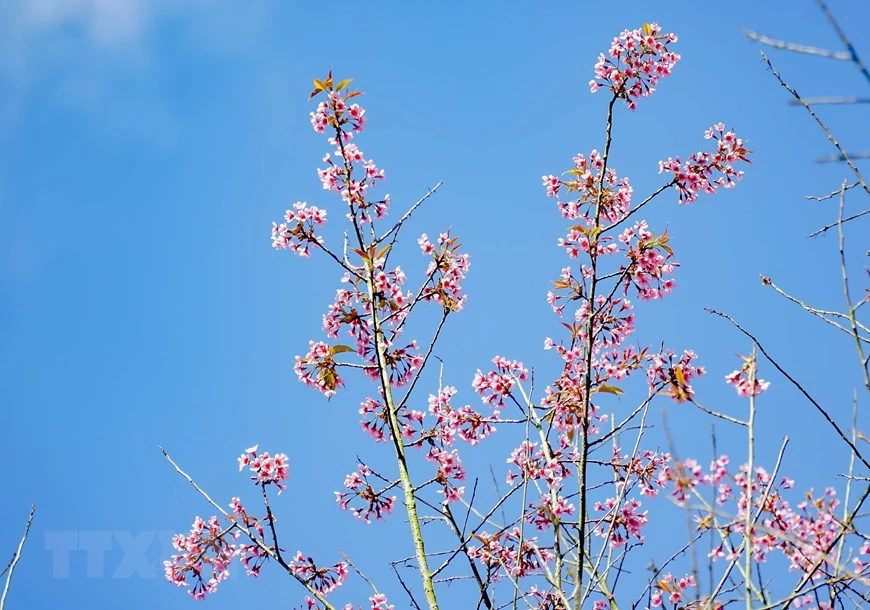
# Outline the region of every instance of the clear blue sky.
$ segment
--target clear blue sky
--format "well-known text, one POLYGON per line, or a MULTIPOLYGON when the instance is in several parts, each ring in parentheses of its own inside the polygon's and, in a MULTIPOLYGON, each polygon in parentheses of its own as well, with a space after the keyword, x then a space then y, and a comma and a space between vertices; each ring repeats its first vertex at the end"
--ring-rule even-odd
MULTIPOLYGON (((320 335, 320 317, 335 292, 337 273, 323 261, 308 262, 270 249, 269 227, 294 200, 333 207, 313 172, 327 148, 308 123, 310 80, 331 69, 364 89, 370 127, 359 145, 388 172, 386 189, 400 208, 442 179, 446 185, 415 219, 409 234, 452 227, 472 255, 468 309, 449 326, 440 350, 446 377, 470 403, 472 374, 498 353, 546 370, 553 358, 542 350, 543 338, 558 331, 544 296, 564 260, 555 245, 562 223, 540 185, 540 175, 565 170, 573 154, 601 147, 606 98, 587 93, 594 61, 616 33, 652 20, 680 36, 681 64, 635 114, 619 109, 612 162, 641 196, 658 186, 657 160, 701 149, 704 128, 722 119, 749 140, 754 162, 739 187, 687 208, 661 204, 649 217, 658 228, 667 223, 681 266, 672 298, 638 309, 641 338, 699 352, 711 375, 696 388, 706 404, 737 413, 743 406, 722 380, 750 346, 723 322, 702 312, 705 305, 728 311, 756 332, 785 365, 840 418, 847 419, 858 370, 850 343, 760 286, 759 271, 823 308, 841 304, 834 237, 808 240, 803 236, 835 218, 834 208, 804 201, 804 195, 829 193, 848 175, 841 165, 818 166, 813 159, 832 152, 824 137, 759 63, 759 48, 742 37, 742 27, 809 44, 837 47, 836 39, 811 1, 624 3, 616 11, 588 2, 335 3, 130 0, 6 0, 0 7, 0 439, 7 460, 0 506, 0 558, 13 551, 31 501, 38 515, 11 593, 11 608, 188 608, 194 602, 161 579, 168 532, 187 530, 193 516, 210 510, 163 460, 156 446, 163 445, 220 501, 253 491, 234 458, 249 444, 290 455, 293 484, 277 503, 287 547, 330 558, 338 545, 375 573, 387 553, 379 540, 392 525, 365 527, 337 509, 332 494, 360 455, 379 455, 358 429, 356 411, 363 389, 345 392, 329 403, 294 380, 292 358, 320 335), (67 576, 53 568, 50 545, 75 535, 79 547, 97 545, 110 533, 120 533, 90 577, 84 551, 71 554, 67 576), (130 536, 143 543, 154 572, 116 578, 130 536)), ((760 459, 771 464, 783 434, 793 437, 785 468, 801 488, 823 485, 845 467, 845 454, 811 408, 767 366, 761 375, 774 383, 761 405, 760 459)), ((805 95, 867 95, 867 85, 851 64, 773 51, 775 66, 805 95)), ((297 585, 273 572, 254 583, 237 572, 207 607, 290 607, 303 598, 297 585)), ((708 421, 682 408, 667 406, 681 455, 709 456, 708 421)), ((870 141, 870 125, 861 106, 821 109, 848 149, 865 149, 870 141)), ((840 0, 831 5, 868 60, 870 5, 840 0)), ((863 253, 867 224, 854 224, 851 241, 863 253)), ((382 588, 395 593, 395 583, 385 575, 382 588)))

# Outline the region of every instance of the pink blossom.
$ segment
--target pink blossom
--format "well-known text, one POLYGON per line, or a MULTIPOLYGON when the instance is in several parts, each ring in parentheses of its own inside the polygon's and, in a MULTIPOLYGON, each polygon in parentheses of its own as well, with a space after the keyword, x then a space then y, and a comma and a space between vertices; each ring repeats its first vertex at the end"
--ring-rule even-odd
POLYGON ((625 30, 618 37, 614 38, 608 55, 601 54, 595 66, 595 79, 590 82, 590 89, 593 94, 603 86, 607 86, 616 97, 624 100, 629 109, 635 110, 637 99, 653 94, 657 81, 670 74, 673 68, 680 59, 680 55, 669 51, 668 44, 678 41, 675 34, 662 34, 659 25, 653 22, 635 30, 625 30))

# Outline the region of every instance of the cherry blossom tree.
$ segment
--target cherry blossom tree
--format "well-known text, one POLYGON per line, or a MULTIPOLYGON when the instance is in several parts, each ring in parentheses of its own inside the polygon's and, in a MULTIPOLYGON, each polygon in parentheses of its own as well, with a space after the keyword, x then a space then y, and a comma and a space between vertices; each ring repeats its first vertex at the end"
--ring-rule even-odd
MULTIPOLYGON (((744 413, 738 416, 706 407, 692 385, 707 372, 693 346, 640 345, 634 331, 648 302, 666 299, 676 287, 674 276, 680 263, 666 230, 652 227, 641 215, 652 203, 690 205, 738 184, 752 154, 743 138, 719 121, 698 137, 702 149, 659 161, 660 187, 637 197, 628 177, 620 171, 611 131, 623 112, 639 111, 679 64, 678 37, 653 23, 619 34, 594 65, 589 88, 602 99, 603 141, 599 148, 587 147, 541 182, 566 226, 557 244, 567 257, 546 298, 563 330, 561 335, 541 339, 559 373, 543 385, 524 361, 497 354, 470 379, 445 381, 433 372, 433 351, 449 318, 462 313, 467 297, 462 284, 471 268, 468 250, 450 230, 436 228, 416 237, 420 258, 397 261, 399 235, 409 230, 414 212, 438 189, 437 185, 395 218, 390 197, 377 193, 387 174, 357 145, 368 124, 358 89, 330 74, 313 82, 311 125, 330 147, 317 171, 323 189, 336 199, 331 208, 296 202, 272 228, 272 246, 305 258, 319 256, 341 276, 334 300, 322 317, 322 331, 294 361, 297 379, 328 400, 344 392, 350 375, 369 381, 369 394, 359 398, 358 422, 376 460, 360 459, 334 493, 338 507, 365 524, 384 519, 406 519, 412 557, 402 561, 417 568, 418 582, 399 580, 410 606, 432 610, 445 607, 446 586, 464 587, 465 607, 538 609, 721 608, 740 602, 747 608, 831 608, 870 605, 870 543, 861 530, 861 509, 870 491, 862 472, 869 467, 857 444, 857 432, 844 430, 804 391, 849 447, 853 455, 843 499, 835 487, 805 491, 780 468, 786 440, 775 464, 761 464, 755 453, 757 403, 772 396, 760 369, 764 362, 800 388, 749 331, 720 311, 749 342, 749 351, 722 381, 733 386, 744 413), (669 444, 652 436, 648 413, 655 401, 671 401, 745 432, 746 444, 705 462, 676 456, 669 444), (691 538, 662 550, 646 575, 637 553, 651 527, 669 527, 658 505, 681 506, 693 522, 691 538), (512 439, 513 451, 495 457, 506 485, 484 495, 462 459, 470 452, 485 452, 495 431, 512 439), (709 542, 707 575, 684 560, 684 550, 709 542), (343 241, 329 244, 320 231, 337 216, 346 228, 343 241), (481 404, 462 404, 457 388, 470 383, 481 404), (373 465, 388 455, 389 469, 373 465)), ((356 567, 346 558, 317 558, 281 544, 293 531, 279 533, 271 503, 286 489, 292 455, 264 452, 254 445, 237 460, 259 492, 256 508, 239 497, 218 503, 166 455, 218 514, 194 520, 191 530, 172 539, 177 552, 165 562, 166 578, 199 600, 218 591, 234 568, 255 577, 269 563, 299 583, 302 608, 384 610, 401 604, 382 591, 395 586, 385 575, 369 580, 374 592, 363 604, 342 598, 342 586, 356 567)), ((851 299, 843 260, 847 312, 836 314, 808 308, 854 338, 866 379, 868 328, 859 320, 860 303, 851 299)), ((846 185, 830 196, 845 198, 846 185)), ((838 226, 843 243, 842 203, 838 226)))

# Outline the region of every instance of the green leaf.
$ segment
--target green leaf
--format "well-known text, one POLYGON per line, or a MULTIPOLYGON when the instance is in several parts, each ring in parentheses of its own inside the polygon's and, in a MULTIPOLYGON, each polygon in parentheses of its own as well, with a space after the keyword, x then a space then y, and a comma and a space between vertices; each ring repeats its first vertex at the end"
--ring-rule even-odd
POLYGON ((354 79, 346 79, 341 81, 340 81, 336 87, 336 91, 340 91, 342 90, 350 84, 353 80, 354 79))

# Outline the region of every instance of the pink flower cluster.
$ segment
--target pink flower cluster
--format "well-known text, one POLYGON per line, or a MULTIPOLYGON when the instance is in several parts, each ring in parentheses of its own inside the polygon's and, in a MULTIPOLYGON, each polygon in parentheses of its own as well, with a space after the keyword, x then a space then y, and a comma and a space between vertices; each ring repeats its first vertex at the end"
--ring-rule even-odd
MULTIPOLYGON (((532 585, 525 596, 535 605, 529 606, 534 610, 565 610, 566 608, 563 600, 564 594, 561 594, 552 589, 545 592, 541 592, 536 585, 532 585)), ((599 610, 597 606, 592 610, 599 610)), ((606 610, 605 608, 601 608, 600 610, 606 610)))
POLYGON ((529 504, 530 513, 528 511, 525 516, 527 522, 542 531, 550 528, 557 519, 561 519, 564 516, 572 516, 576 507, 562 496, 554 498, 547 494, 543 494, 540 499, 538 504, 529 504))
POLYGON ((238 532, 231 532, 233 526, 223 530, 216 516, 211 517, 207 522, 197 516, 188 535, 179 534, 172 537, 172 545, 181 554, 172 556, 170 560, 164 561, 165 578, 180 587, 188 586, 187 578, 194 578, 194 585, 189 591, 193 598, 199 600, 205 598, 207 594, 216 592, 218 584, 229 577, 229 565, 238 552, 233 542, 238 536, 238 532))
POLYGON ((442 487, 438 493, 443 495, 445 504, 451 503, 460 499, 464 492, 464 487, 455 485, 455 481, 461 482, 465 480, 466 473, 456 449, 449 451, 432 446, 426 456, 427 460, 437 465, 437 470, 434 481, 442 487))
POLYGON ((303 357, 296 356, 294 371, 301 382, 322 392, 327 398, 331 398, 336 392, 337 388, 345 384, 336 370, 336 363, 334 356, 342 351, 335 346, 331 347, 324 342, 309 341, 309 352, 303 357))
POLYGON ((725 124, 719 123, 705 131, 705 138, 717 140, 717 149, 715 153, 700 152, 692 154, 686 162, 682 163, 678 157, 659 162, 660 172, 673 174, 673 181, 679 193, 679 204, 689 204, 696 201, 699 193, 714 194, 718 188, 732 188, 743 176, 743 171, 734 170, 734 165, 738 162, 750 162, 748 156, 751 152, 744 147, 744 142, 731 131, 725 132, 725 124))
POLYGON ((518 467, 520 473, 509 472, 506 479, 508 485, 514 485, 519 478, 520 482, 531 481, 545 481, 549 490, 557 490, 561 485, 562 480, 568 477, 570 473, 562 458, 562 454, 558 451, 552 451, 548 457, 543 448, 539 448, 537 443, 523 440, 518 448, 514 449, 511 456, 505 461, 518 467))
POLYGON ((594 531, 597 535, 608 539, 611 548, 618 548, 628 543, 629 538, 633 537, 643 543, 642 528, 648 524, 647 511, 640 512, 641 502, 633 498, 626 498, 622 499, 611 497, 602 502, 595 502, 595 510, 606 514, 595 521, 594 531))
MULTIPOLYGON (((834 489, 829 487, 818 497, 811 489, 795 507, 784 497, 783 493, 793 487, 794 481, 784 477, 776 482, 764 468, 756 467, 751 473, 746 465, 740 465, 734 473, 729 471, 729 458, 721 456, 711 463, 709 471, 705 473, 696 460, 691 459, 665 467, 661 478, 673 486, 672 496, 683 506, 699 486, 714 486, 717 492, 716 503, 723 507, 734 504, 733 517, 720 517, 701 509, 696 517, 699 530, 718 529, 721 535, 714 538, 720 543, 708 554, 714 561, 721 558, 730 561, 739 556, 738 549, 729 541, 728 534, 744 535, 747 512, 752 516, 753 526, 749 533, 752 552, 755 562, 766 562, 771 551, 779 551, 788 559, 791 569, 807 573, 817 568, 820 575, 840 568, 833 566, 834 559, 829 552, 841 535, 842 525, 838 511, 840 504, 834 489)), ((858 553, 870 553, 870 548, 865 544, 858 553)), ((716 515, 726 515, 729 511, 723 510, 716 515)), ((868 567, 859 562, 860 571, 868 567)))
MULTIPOLYGON (((236 523, 252 533, 256 533, 261 543, 265 546, 263 521, 269 522, 269 514, 262 520, 248 513, 242 504, 240 498, 234 497, 229 505, 233 513, 226 518, 230 521, 236 523)), ((269 553, 259 544, 243 544, 238 544, 238 555, 247 575, 258 578, 262 566, 270 557, 269 553)))
POLYGON ((310 257, 309 245, 318 245, 322 243, 323 239, 315 234, 315 225, 323 225, 326 221, 326 211, 313 206, 309 206, 304 202, 296 202, 292 209, 287 210, 285 214, 285 221, 280 224, 273 223, 272 232, 272 243, 274 248, 278 250, 287 249, 303 257, 310 257))
POLYGON ((258 485, 264 486, 270 484, 276 485, 281 493, 287 487, 282 483, 289 478, 289 464, 288 457, 282 453, 272 456, 267 452, 257 454, 258 446, 256 445, 247 449, 238 459, 240 471, 247 466, 254 475, 250 478, 258 485))
POLYGON ((342 585, 348 576, 348 563, 341 562, 331 566, 319 568, 311 557, 306 557, 298 550, 294 558, 289 564, 290 572, 322 595, 327 595, 342 585))
POLYGON ((492 424, 497 423, 500 411, 494 410, 492 417, 485 417, 467 405, 459 408, 452 407, 450 403, 452 398, 456 393, 456 387, 448 386, 441 389, 438 395, 430 395, 428 401, 429 411, 436 419, 435 428, 432 435, 447 445, 452 445, 456 436, 473 446, 493 433, 495 429, 492 424))
MULTIPOLYGON (((627 177, 619 178, 615 170, 611 168, 604 169, 604 159, 596 149, 587 157, 579 153, 573 159, 573 168, 566 172, 571 178, 567 180, 561 180, 552 175, 541 176, 548 197, 559 198, 559 194, 563 189, 567 194, 578 193, 577 197, 568 201, 557 200, 557 206, 564 218, 573 220, 580 219, 585 223, 571 228, 572 231, 588 234, 588 229, 594 225, 594 214, 589 214, 589 208, 598 207, 601 218, 610 222, 615 222, 625 217, 630 208, 633 191, 627 177)), ((569 240, 573 242, 582 241, 578 234, 569 234, 569 240)), ((576 258, 576 250, 568 249, 569 255, 574 254, 571 258, 576 258)), ((588 242, 579 246, 588 253, 588 242)))
POLYGON ((667 573, 660 579, 656 583, 653 587, 653 591, 651 597, 651 607, 656 608, 661 607, 666 595, 668 602, 677 606, 681 604, 684 600, 685 591, 690 587, 695 587, 696 583, 695 577, 691 575, 685 575, 679 579, 675 579, 671 573, 667 573))
POLYGON ((706 369, 693 363, 697 358, 696 352, 686 349, 678 359, 674 351, 667 350, 663 353, 650 356, 650 364, 647 370, 647 375, 650 388, 654 390, 666 388, 663 393, 671 397, 677 402, 684 402, 692 399, 695 394, 690 382, 695 378, 706 374, 706 369))
POLYGON ((330 138, 330 143, 337 145, 334 151, 336 162, 328 152, 322 159, 327 164, 326 168, 317 170, 323 189, 338 194, 357 213, 361 225, 372 221, 372 212, 375 218, 386 217, 390 202, 389 194, 379 201, 368 201, 366 195, 368 190, 375 187, 378 180, 385 180, 385 171, 377 167, 373 160, 364 158, 363 153, 356 144, 348 142, 350 133, 343 133, 341 137, 330 138), (353 178, 353 170, 357 167, 361 167, 363 176, 358 179, 353 178))
POLYGON ((660 79, 671 74, 672 69, 680 59, 680 55, 669 51, 668 44, 677 42, 677 36, 671 33, 662 34, 659 24, 653 23, 634 30, 626 30, 613 39, 608 55, 601 53, 595 67, 595 78, 589 84, 593 93, 603 86, 607 86, 616 97, 624 100, 629 109, 636 110, 636 100, 654 93, 655 86, 660 79))
POLYGON ((441 305, 447 311, 462 311, 468 296, 462 293, 462 283, 470 267, 469 255, 459 253, 460 245, 456 237, 451 237, 449 231, 439 235, 438 241, 434 245, 424 233, 418 240, 423 255, 431 255, 433 259, 429 264, 425 272, 432 282, 424 288, 420 298, 426 301, 434 301, 441 305))
POLYGON ((369 525, 373 516, 378 520, 383 519, 385 514, 391 514, 397 500, 396 496, 386 496, 388 488, 376 491, 368 481, 373 472, 364 464, 359 464, 356 471, 346 476, 344 486, 350 492, 335 492, 337 503, 342 510, 350 510, 355 517, 362 520, 369 525), (362 506, 350 507, 350 503, 358 500, 362 506))
POLYGON ((754 359, 747 357, 741 357, 744 361, 742 368, 731 373, 725 376, 726 381, 729 385, 733 385, 739 397, 758 396, 769 388, 770 382, 754 377, 755 373, 751 370, 755 367, 754 359))
POLYGON ((672 275, 677 264, 668 262, 673 256, 673 252, 668 245, 669 239, 666 229, 660 237, 649 231, 646 221, 641 220, 632 227, 625 229, 618 238, 628 248, 626 255, 630 262, 629 265, 623 267, 624 275, 624 289, 626 294, 630 287, 634 287, 639 298, 644 301, 660 299, 669 294, 675 286, 675 281, 665 276, 672 275))
POLYGON ((505 398, 510 397, 511 390, 517 381, 526 381, 529 372, 523 367, 522 362, 508 360, 497 355, 492 361, 496 369, 485 374, 478 369, 471 386, 480 394, 482 402, 497 407, 503 407, 505 398))
POLYGON ((347 101, 362 94, 348 88, 349 80, 334 84, 331 74, 323 81, 315 81, 313 97, 325 92, 327 100, 319 103, 315 111, 311 113, 311 123, 316 133, 324 133, 330 128, 335 135, 328 138, 328 142, 335 147, 335 162, 329 153, 323 159, 328 167, 318 170, 318 175, 325 190, 337 193, 349 207, 349 215, 356 218, 362 223, 370 222, 372 217, 381 218, 386 215, 390 203, 389 195, 378 201, 369 201, 366 197, 367 191, 385 177, 383 169, 378 169, 372 160, 365 158, 361 150, 351 141, 354 135, 360 133, 365 125, 365 110, 356 103, 351 104, 347 101), (354 173, 357 168, 362 168, 361 176, 355 178, 354 173))
MULTIPOLYGON (((312 127, 316 133, 324 133, 328 126, 335 128, 349 125, 352 132, 357 133, 361 132, 365 125, 365 110, 357 104, 348 104, 347 100, 362 94, 348 90, 343 97, 340 93, 352 81, 348 80, 339 83, 335 91, 327 92, 327 101, 319 103, 315 112, 310 113, 312 127)), ((320 87, 312 93, 312 98, 323 91, 327 91, 332 85, 331 71, 325 82, 321 82, 320 87)))
POLYGON ((655 497, 659 494, 659 489, 664 487, 667 483, 664 477, 665 468, 671 461, 671 454, 647 450, 639 452, 635 455, 630 456, 622 453, 619 445, 614 445, 610 464, 613 469, 615 480, 625 481, 632 477, 637 481, 642 496, 655 497))
POLYGON ((468 558, 477 559, 492 570, 496 577, 499 571, 503 570, 513 578, 519 578, 538 573, 542 571, 545 564, 552 562, 554 558, 552 549, 538 546, 536 537, 523 536, 519 528, 515 528, 493 534, 484 533, 472 536, 482 544, 468 548, 468 558))

